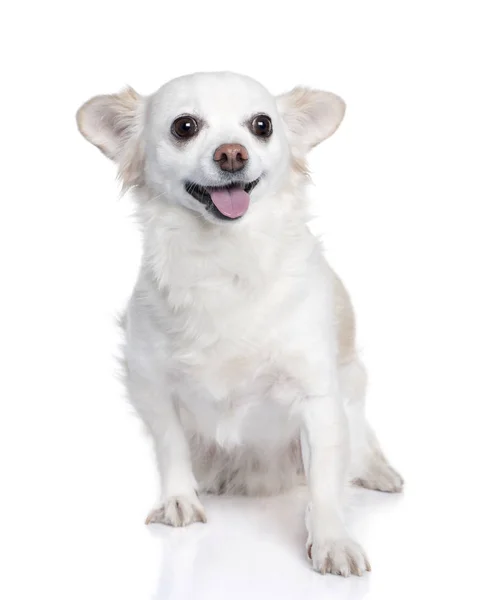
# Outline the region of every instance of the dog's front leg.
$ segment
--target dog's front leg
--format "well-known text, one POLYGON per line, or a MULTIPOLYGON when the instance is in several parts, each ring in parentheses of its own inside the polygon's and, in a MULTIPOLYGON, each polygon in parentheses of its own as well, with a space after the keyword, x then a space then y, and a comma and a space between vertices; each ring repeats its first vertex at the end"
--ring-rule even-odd
POLYGON ((315 570, 323 573, 332 573, 345 576, 352 574, 361 575, 370 567, 364 551, 348 534, 342 516, 342 499, 345 487, 349 453, 349 444, 347 420, 337 388, 330 387, 329 393, 307 397, 303 402, 301 440, 303 459, 310 492, 310 502, 306 515, 306 522, 308 533, 307 551, 315 570))
POLYGON ((147 519, 147 523, 161 523, 173 526, 184 526, 194 522, 206 522, 204 510, 199 500, 196 490, 197 485, 192 470, 189 445, 172 401, 170 400, 161 405, 160 411, 155 410, 153 416, 149 415, 145 419, 153 437, 161 484, 161 492, 158 504, 150 513, 147 519))

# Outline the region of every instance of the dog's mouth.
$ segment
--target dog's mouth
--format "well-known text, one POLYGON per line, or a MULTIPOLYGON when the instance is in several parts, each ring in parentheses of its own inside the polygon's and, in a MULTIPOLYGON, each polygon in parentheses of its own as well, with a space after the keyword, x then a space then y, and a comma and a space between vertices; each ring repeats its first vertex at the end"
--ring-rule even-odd
POLYGON ((185 190, 200 203, 204 204, 208 212, 221 219, 227 219, 232 220, 240 218, 247 212, 250 202, 250 193, 258 183, 260 178, 248 183, 235 182, 225 186, 217 187, 204 187, 191 182, 185 182, 185 190))

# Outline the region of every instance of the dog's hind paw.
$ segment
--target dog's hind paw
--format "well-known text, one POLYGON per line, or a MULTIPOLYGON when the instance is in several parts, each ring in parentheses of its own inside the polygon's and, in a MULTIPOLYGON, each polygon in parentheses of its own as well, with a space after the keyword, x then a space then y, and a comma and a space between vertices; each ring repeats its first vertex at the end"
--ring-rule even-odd
POLYGON ((385 461, 381 461, 373 462, 365 472, 359 477, 352 480, 352 484, 365 488, 384 492, 397 493, 403 491, 404 480, 398 472, 385 461))
POLYGON ((146 524, 158 523, 176 527, 181 527, 186 526, 195 522, 206 522, 206 515, 203 507, 196 495, 188 496, 172 496, 167 498, 165 502, 161 503, 150 512, 146 520, 146 524))

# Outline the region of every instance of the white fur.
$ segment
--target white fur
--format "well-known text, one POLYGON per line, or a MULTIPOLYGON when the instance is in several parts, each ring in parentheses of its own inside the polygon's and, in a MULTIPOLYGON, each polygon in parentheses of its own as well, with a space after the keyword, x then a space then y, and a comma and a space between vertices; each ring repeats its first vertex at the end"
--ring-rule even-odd
POLYGON ((230 73, 199 74, 176 79, 146 99, 131 90, 91 100, 81 108, 77 119, 82 133, 117 163, 125 186, 133 186, 143 233, 143 265, 123 322, 126 338, 124 360, 129 397, 153 437, 161 481, 161 495, 148 520, 178 526, 206 519, 196 491, 272 494, 301 482, 306 471, 310 494, 308 551, 316 571, 361 575, 369 566, 364 552, 348 535, 342 516, 342 493, 347 479, 371 488, 399 491, 403 480, 387 463, 364 417, 365 373, 354 351, 352 314, 346 294, 323 257, 319 244, 307 227, 305 153, 335 131, 344 115, 344 102, 333 94, 299 88, 276 99, 254 80, 230 73), (203 185, 219 186, 222 175, 212 157, 217 145, 232 142, 245 145, 251 157, 243 176, 248 181, 262 177, 252 194, 249 212, 236 222, 219 221, 183 189, 186 180, 203 185), (179 145, 169 131, 176 116, 187 113, 196 116, 205 123, 197 137, 179 145), (262 111, 273 119, 274 134, 263 142, 250 132, 246 120, 262 111))

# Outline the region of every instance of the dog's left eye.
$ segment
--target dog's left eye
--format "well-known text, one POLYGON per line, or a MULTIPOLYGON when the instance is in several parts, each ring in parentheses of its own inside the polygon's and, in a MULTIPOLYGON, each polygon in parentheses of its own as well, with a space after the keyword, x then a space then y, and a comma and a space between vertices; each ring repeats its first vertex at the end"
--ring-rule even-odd
POLYGON ((269 116, 260 114, 256 116, 253 120, 251 124, 251 129, 253 134, 259 137, 268 138, 272 133, 272 122, 269 116))
POLYGON ((198 123, 192 116, 186 115, 177 118, 173 123, 171 130, 174 135, 178 138, 183 139, 191 138, 197 133, 198 129, 198 123))

